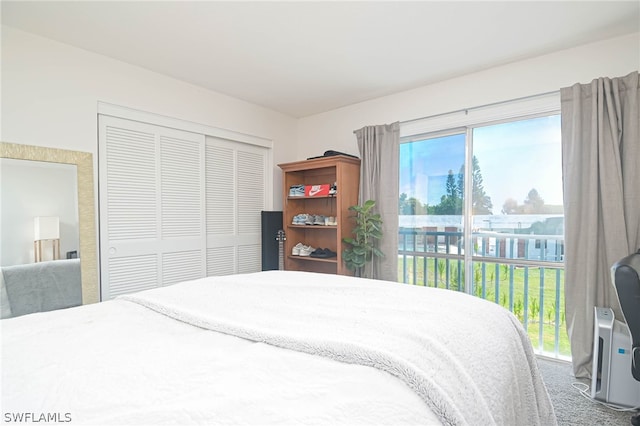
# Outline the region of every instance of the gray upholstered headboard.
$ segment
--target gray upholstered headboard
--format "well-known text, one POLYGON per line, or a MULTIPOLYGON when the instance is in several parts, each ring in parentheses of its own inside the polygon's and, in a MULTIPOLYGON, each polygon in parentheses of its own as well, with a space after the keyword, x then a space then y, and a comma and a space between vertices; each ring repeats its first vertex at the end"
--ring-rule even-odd
POLYGON ((2 267, 2 287, 0 295, 0 317, 5 318, 37 312, 48 311, 82 305, 82 294, 80 264, 80 259, 68 259, 42 262, 29 264, 2 267))
POLYGON ((0 272, 0 319, 8 318, 12 317, 12 314, 4 282, 3 273, 0 272))

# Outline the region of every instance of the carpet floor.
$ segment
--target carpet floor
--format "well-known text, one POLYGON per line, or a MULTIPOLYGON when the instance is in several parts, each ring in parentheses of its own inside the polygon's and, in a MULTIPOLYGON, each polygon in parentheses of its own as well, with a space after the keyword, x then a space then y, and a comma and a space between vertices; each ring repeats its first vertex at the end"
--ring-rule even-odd
POLYGON ((616 411, 583 396, 572 384, 581 382, 574 377, 570 363, 538 357, 538 365, 554 406, 555 411, 559 426, 577 425, 588 426, 592 425, 603 426, 630 426, 630 418, 635 413, 629 412, 616 411))

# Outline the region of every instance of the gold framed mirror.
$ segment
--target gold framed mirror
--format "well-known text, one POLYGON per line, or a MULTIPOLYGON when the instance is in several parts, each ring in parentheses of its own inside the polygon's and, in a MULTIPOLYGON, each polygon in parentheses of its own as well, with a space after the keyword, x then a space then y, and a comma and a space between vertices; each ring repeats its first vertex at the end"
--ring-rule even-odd
POLYGON ((99 288, 97 270, 97 251, 95 213, 94 185, 93 180, 93 159, 91 153, 36 146, 0 142, 0 158, 23 160, 75 165, 77 173, 77 188, 79 239, 82 298, 82 303, 86 304, 99 302, 99 288))

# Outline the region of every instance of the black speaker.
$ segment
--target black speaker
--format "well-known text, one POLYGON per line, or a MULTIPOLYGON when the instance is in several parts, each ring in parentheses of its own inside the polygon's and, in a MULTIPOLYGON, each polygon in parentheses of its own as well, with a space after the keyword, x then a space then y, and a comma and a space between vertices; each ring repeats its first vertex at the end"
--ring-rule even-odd
POLYGON ((277 240, 278 232, 283 229, 283 211, 261 211, 262 247, 262 271, 273 270, 279 270, 279 245, 277 240))

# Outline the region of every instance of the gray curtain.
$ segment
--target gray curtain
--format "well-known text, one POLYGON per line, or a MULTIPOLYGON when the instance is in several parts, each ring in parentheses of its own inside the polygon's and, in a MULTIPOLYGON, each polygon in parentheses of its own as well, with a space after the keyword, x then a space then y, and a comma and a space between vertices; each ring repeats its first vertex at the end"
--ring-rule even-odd
POLYGON ((398 242, 399 152, 399 122, 386 125, 367 126, 354 132, 356 136, 361 159, 359 202, 360 204, 369 199, 376 201, 375 209, 382 217, 382 227, 383 237, 380 241, 378 248, 384 253, 384 257, 374 259, 371 272, 366 275, 370 278, 394 281, 398 281, 397 261, 398 242))
POLYGON ((565 216, 565 295, 567 328, 571 343, 574 374, 578 377, 590 378, 593 347, 594 307, 612 307, 617 319, 623 319, 610 274, 610 267, 623 257, 637 250, 640 245, 640 120, 639 102, 640 94, 638 71, 624 77, 595 79, 589 84, 579 84, 561 89, 563 180, 565 216))

